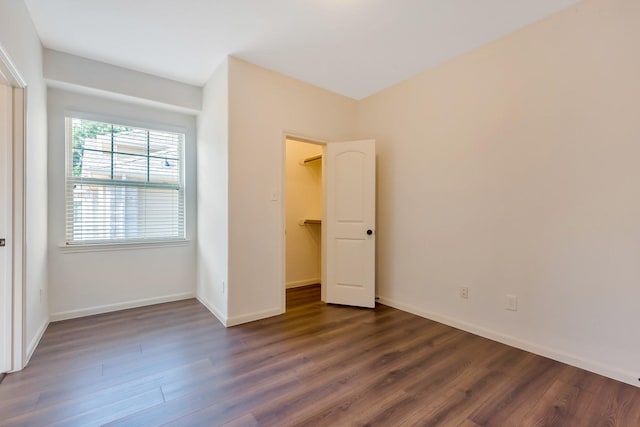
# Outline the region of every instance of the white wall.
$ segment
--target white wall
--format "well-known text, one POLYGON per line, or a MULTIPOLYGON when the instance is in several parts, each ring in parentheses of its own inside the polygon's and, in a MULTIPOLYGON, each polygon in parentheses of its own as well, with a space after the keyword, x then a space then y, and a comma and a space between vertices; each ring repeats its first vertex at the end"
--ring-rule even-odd
POLYGON ((29 356, 35 348, 48 322, 47 291, 47 145, 46 87, 42 75, 42 47, 28 12, 23 2, 15 0, 0 0, 0 45, 11 59, 27 84, 27 119, 25 156, 27 176, 25 186, 26 211, 25 226, 26 237, 25 254, 25 275, 24 304, 26 325, 25 330, 25 341, 29 356))
POLYGON ((228 93, 228 63, 226 59, 215 71, 203 90, 203 108, 198 118, 197 167, 198 195, 197 200, 198 222, 197 279, 197 298, 210 309, 225 325, 227 321, 227 297, 226 284, 228 276, 228 125, 229 98, 228 93))
POLYGON ((302 164, 300 163, 303 159, 322 154, 322 146, 320 145, 287 139, 286 146, 286 281, 287 287, 293 287, 319 283, 321 279, 321 225, 313 224, 299 226, 299 219, 322 219, 322 159, 302 164))
POLYGON ((362 101, 359 107, 358 136, 378 139, 378 294, 385 303, 638 385, 640 344, 636 338, 640 295, 640 181, 637 174, 640 155, 640 58, 637 47, 640 36, 640 2, 632 0, 590 0, 362 101), (518 312, 505 311, 505 294, 518 296, 518 312), (469 286, 469 300, 459 299, 458 288, 469 286))
POLYGON ((131 307, 191 297, 195 295, 196 276, 195 269, 196 250, 195 237, 196 216, 195 205, 196 188, 195 153, 195 116, 188 115, 55 89, 49 89, 48 98, 49 140, 49 268, 50 291, 49 300, 52 321, 131 307), (65 248, 65 134, 64 119, 66 110, 82 112, 127 124, 179 127, 185 130, 186 209, 187 243, 178 246, 92 251, 65 248))
POLYGON ((284 133, 288 132, 313 139, 335 141, 353 139, 356 108, 356 101, 324 90, 234 58, 229 58, 229 262, 228 285, 229 295, 228 324, 236 324, 284 312, 284 229, 282 192, 284 188, 284 133), (271 201, 275 192, 278 200, 271 201))
POLYGON ((44 75, 49 86, 72 91, 80 90, 86 93, 90 89, 94 95, 125 101, 132 101, 137 104, 144 103, 151 106, 194 114, 198 113, 202 105, 202 89, 198 87, 92 60, 45 48, 43 57, 44 75))

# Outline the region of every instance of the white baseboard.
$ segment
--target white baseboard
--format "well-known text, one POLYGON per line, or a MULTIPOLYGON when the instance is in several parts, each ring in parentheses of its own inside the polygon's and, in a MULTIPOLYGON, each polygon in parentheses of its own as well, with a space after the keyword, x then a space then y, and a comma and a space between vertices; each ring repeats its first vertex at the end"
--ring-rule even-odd
POLYGON ((182 293, 163 296, 136 300, 119 303, 97 306, 74 310, 65 311, 51 314, 50 319, 52 321, 58 321, 65 320, 99 314, 127 309, 163 303, 177 301, 196 297, 193 292, 188 292, 186 293, 182 293))
POLYGON ((228 327, 250 322, 282 314, 286 311, 282 308, 275 308, 271 309, 262 311, 233 317, 227 319, 227 325, 228 327))
POLYGON ((638 387, 640 387, 638 380, 638 376, 630 372, 624 371, 604 365, 594 361, 584 359, 577 356, 526 341, 488 329, 484 328, 440 314, 432 312, 407 304, 402 303, 385 297, 380 296, 377 301, 385 305, 404 311, 459 329, 514 347, 564 363, 638 387))
POLYGON ((224 327, 228 326, 227 323, 227 317, 223 315, 223 313, 219 310, 205 298, 199 295, 195 297, 197 298, 197 300, 206 308, 221 322, 224 327))
POLYGON ((50 322, 47 319, 41 326, 29 344, 27 348, 26 360, 24 366, 26 367, 34 353, 44 334, 50 322))
POLYGON ((314 284, 318 284, 322 282, 320 278, 313 278, 311 279, 302 280, 289 282, 286 283, 286 289, 301 287, 314 284))

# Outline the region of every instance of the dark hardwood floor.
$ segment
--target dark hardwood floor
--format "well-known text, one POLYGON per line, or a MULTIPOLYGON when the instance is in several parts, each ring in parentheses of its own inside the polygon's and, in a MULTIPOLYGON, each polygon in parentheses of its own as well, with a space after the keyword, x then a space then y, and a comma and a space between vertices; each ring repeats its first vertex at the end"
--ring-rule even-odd
POLYGON ((219 426, 331 426, 356 425, 407 426, 640 426, 640 389, 383 306, 370 310, 325 305, 319 301, 319 288, 314 286, 289 291, 285 315, 226 329, 194 299, 50 324, 29 366, 22 372, 7 375, 0 387, 0 425, 5 426, 219 426))

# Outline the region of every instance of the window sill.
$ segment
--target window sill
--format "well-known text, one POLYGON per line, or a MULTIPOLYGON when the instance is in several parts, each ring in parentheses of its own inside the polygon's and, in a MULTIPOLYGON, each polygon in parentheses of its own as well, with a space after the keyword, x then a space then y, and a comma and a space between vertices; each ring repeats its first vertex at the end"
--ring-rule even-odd
POLYGON ((172 247, 185 247, 189 245, 191 241, 187 239, 182 239, 180 240, 154 241, 150 242, 128 242, 106 243, 91 243, 83 244, 63 245, 59 246, 60 251, 65 254, 70 253, 98 252, 111 251, 133 250, 150 249, 172 247))

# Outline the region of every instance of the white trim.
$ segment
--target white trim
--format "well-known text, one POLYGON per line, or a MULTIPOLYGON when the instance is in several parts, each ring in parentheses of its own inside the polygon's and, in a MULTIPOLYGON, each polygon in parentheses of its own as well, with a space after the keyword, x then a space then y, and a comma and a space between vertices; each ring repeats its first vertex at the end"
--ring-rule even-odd
POLYGON ((182 239, 178 240, 157 241, 141 242, 123 242, 113 243, 91 244, 80 244, 60 245, 59 249, 63 254, 72 253, 95 252, 112 251, 131 250, 148 249, 170 247, 181 247, 188 246, 191 241, 187 239, 182 239))
POLYGON ((288 282, 286 284, 286 288, 288 289, 301 287, 309 285, 317 284, 321 283, 321 279, 319 278, 313 278, 309 279, 303 280, 288 282))
POLYGON ((195 298, 206 308, 220 321, 222 325, 226 327, 227 325, 227 320, 226 316, 224 316, 220 310, 219 310, 205 298, 199 295, 195 298))
POLYGON ((285 140, 285 144, 287 139, 307 143, 324 146, 332 142, 333 141, 328 140, 311 137, 307 135, 299 134, 295 132, 289 132, 285 131, 283 132, 285 140))
POLYGON ((0 42, 0 72, 9 82, 11 86, 20 88, 24 88, 27 86, 26 81, 19 72, 17 68, 10 58, 6 51, 0 42))
POLYGON ((31 342, 28 345, 26 358, 24 366, 26 366, 29 362, 48 327, 50 322, 49 321, 45 321, 38 330, 31 342))
POLYGON ((638 376, 630 372, 607 366, 595 361, 590 360, 586 360, 578 356, 544 346, 539 344, 526 341, 485 328, 452 318, 448 316, 436 313, 396 301, 392 299, 380 296, 377 301, 385 305, 423 317, 443 324, 469 332, 482 337, 486 338, 545 357, 601 375, 639 387, 638 382, 638 376))
POLYGON ((13 217, 13 250, 13 336, 13 363, 12 370, 17 371, 23 369, 27 361, 25 348, 26 336, 26 310, 24 306, 26 267, 26 232, 25 228, 26 218, 26 170, 25 166, 26 162, 26 89, 14 87, 14 117, 13 186, 13 206, 14 210, 13 217))
POLYGON ((285 312, 281 307, 271 309, 242 315, 228 318, 227 317, 226 327, 234 326, 266 318, 282 314, 285 312))
POLYGON ((187 292, 185 293, 173 294, 164 296, 148 298, 124 302, 97 306, 82 309, 72 310, 51 314, 50 318, 52 322, 71 319, 121 310, 146 306, 194 298, 195 296, 193 292, 187 292))

